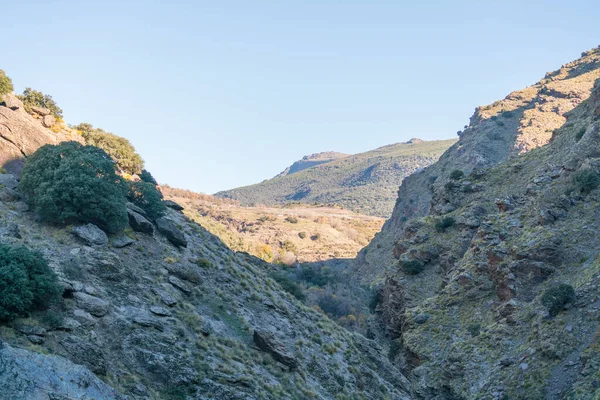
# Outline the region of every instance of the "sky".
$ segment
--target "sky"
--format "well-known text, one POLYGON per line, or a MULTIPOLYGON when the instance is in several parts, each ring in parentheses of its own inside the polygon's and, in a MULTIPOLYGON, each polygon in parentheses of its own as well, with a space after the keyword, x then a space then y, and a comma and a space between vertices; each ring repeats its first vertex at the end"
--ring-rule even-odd
POLYGON ((86 122, 129 139, 143 157, 148 168, 160 183, 207 193, 255 183, 274 176, 304 155, 325 151, 357 153, 416 137, 428 140, 452 138, 466 125, 476 106, 488 104, 541 79, 545 74, 580 56, 581 52, 600 45, 600 1, 424 1, 293 1, 289 0, 217 1, 95 1, 21 0, 2 3, 2 44, 0 48, 0 66, 12 79, 18 93, 28 86, 51 95, 63 109, 67 124, 86 122))

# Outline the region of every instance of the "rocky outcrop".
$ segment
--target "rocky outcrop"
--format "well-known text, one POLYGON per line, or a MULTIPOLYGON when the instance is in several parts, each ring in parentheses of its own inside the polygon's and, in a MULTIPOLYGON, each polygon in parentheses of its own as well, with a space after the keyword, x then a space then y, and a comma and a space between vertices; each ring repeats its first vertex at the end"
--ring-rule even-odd
POLYGON ((272 355, 274 359, 280 362, 291 369, 297 369, 298 363, 294 356, 286 349, 284 344, 275 337, 275 335, 270 332, 263 330, 254 330, 253 337, 254 342, 259 349, 272 355))
POLYGON ((84 243, 91 246, 104 246, 108 245, 108 239, 107 234, 95 225, 88 223, 88 224, 75 227, 72 229, 72 233, 80 240, 84 243))
POLYGON ((174 222, 168 219, 161 217, 156 220, 156 222, 158 229, 170 242, 176 246, 181 247, 187 247, 187 240, 184 234, 177 226, 174 222))
POLYGON ((151 235, 154 233, 154 227, 152 223, 147 219, 143 216, 137 212, 127 207, 128 219, 129 217, 129 223, 132 229, 137 232, 145 233, 151 235))

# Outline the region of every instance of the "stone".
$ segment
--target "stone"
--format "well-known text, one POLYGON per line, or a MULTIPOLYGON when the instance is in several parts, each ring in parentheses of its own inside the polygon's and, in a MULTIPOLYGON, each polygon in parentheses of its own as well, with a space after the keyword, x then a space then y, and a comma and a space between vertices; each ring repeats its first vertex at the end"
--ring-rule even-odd
POLYGON ((59 343, 69 355, 69 359, 78 364, 84 365, 97 374, 102 375, 106 374, 106 361, 99 347, 90 340, 73 335, 69 335, 62 338, 59 343))
POLYGON ((274 334, 268 331, 260 330, 255 330, 253 336, 254 342, 259 349, 270 354, 274 359, 293 370, 299 365, 296 359, 275 336, 274 334))
POLYGON ((147 216, 146 211, 141 208, 137 206, 133 203, 129 202, 126 203, 126 208, 139 214, 145 216, 147 216))
POLYGON ((168 280, 173 286, 182 291, 185 293, 190 293, 191 291, 187 284, 186 284, 176 277, 174 276, 169 276, 168 280))
POLYGON ((56 118, 52 115, 45 115, 42 120, 42 124, 44 127, 49 128, 53 127, 56 123, 56 118))
POLYGON ((417 324, 422 324, 426 322, 430 318, 429 315, 425 314, 418 314, 418 315, 414 317, 413 321, 417 324))
POLYGON ((156 219, 156 223, 159 231, 173 244, 178 247, 187 247, 187 241, 183 233, 177 226, 174 222, 163 217, 156 219))
POLYGON ((80 309, 77 309, 73 310, 73 315, 74 319, 82 325, 86 327, 90 327, 96 324, 96 319, 88 312, 84 310, 80 309))
POLYGON ((17 324, 14 329, 21 333, 27 335, 43 336, 47 333, 46 329, 42 327, 37 325, 21 324, 17 324))
POLYGON ((49 109, 41 107, 34 106, 30 108, 33 112, 41 116, 46 116, 51 114, 51 112, 49 109))
POLYGON ((23 238, 22 237, 18 225, 15 223, 11 223, 6 229, 6 235, 12 237, 19 239, 23 238))
POLYGON ((151 308, 150 306, 150 311, 154 314, 160 316, 170 316, 172 315, 170 311, 167 309, 163 307, 157 306, 152 306, 151 308))
POLYGON ((88 312, 92 315, 97 317, 101 317, 107 314, 109 310, 110 304, 109 302, 103 299, 81 292, 75 292, 73 295, 76 300, 78 305, 84 310, 88 312))
POLYGON ((166 207, 173 209, 177 211, 183 211, 184 209, 184 207, 177 203, 171 200, 164 200, 163 203, 166 207))
POLYGON ((14 94, 8 93, 3 96, 2 99, 6 107, 14 111, 25 108, 21 100, 17 98, 14 94))
POLYGON ((19 194, 16 190, 6 187, 0 189, 0 201, 8 203, 17 201, 21 198, 19 194))
POLYGON ((99 228, 95 224, 88 223, 88 224, 75 227, 72 229, 72 233, 79 239, 86 244, 91 246, 94 245, 100 246, 104 246, 108 245, 108 238, 106 234, 99 228))
POLYGON ((170 307, 176 305, 178 301, 170 294, 163 290, 159 289, 154 289, 154 291, 159 297, 163 303, 170 307))
POLYGON ((70 331, 71 331, 78 328, 82 326, 82 324, 76 320, 72 318, 64 318, 62 323, 58 328, 59 330, 70 331))
POLYGON ((17 189, 19 184, 18 183, 14 175, 10 174, 0 174, 0 186, 5 187, 7 187, 11 189, 17 189))
POLYGON ((122 248, 130 245, 134 243, 135 241, 129 237, 125 235, 121 235, 112 241, 112 246, 116 248, 122 248))
POLYGON ((137 232, 145 233, 151 235, 154 233, 154 227, 152 223, 142 215, 128 208, 127 211, 129 219, 129 223, 132 229, 137 232))
POLYGON ((44 343, 44 338, 40 336, 32 335, 27 336, 28 339, 31 343, 39 345, 40 344, 44 343))

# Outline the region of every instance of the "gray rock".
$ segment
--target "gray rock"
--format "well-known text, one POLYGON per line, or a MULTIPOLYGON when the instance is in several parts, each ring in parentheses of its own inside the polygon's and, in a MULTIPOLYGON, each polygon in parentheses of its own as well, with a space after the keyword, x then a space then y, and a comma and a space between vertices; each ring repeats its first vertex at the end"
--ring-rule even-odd
POLYGON ((30 108, 33 112, 41 116, 46 116, 51 114, 51 112, 49 109, 41 107, 34 106, 30 108))
POLYGON ((6 187, 0 189, 0 201, 8 203, 9 202, 13 202, 17 201, 21 198, 19 194, 16 190, 6 187))
POLYGON ((132 229, 137 232, 145 233, 151 235, 154 233, 154 227, 152 223, 142 215, 130 209, 127 209, 129 219, 129 223, 132 229))
POLYGON ((174 276, 169 276, 168 281, 175 287, 187 294, 191 292, 191 290, 188 286, 188 285, 181 281, 181 280, 174 276))
POLYGON ((429 318, 429 315, 425 314, 418 314, 418 315, 413 318, 415 319, 413 319, 416 324, 422 324, 426 322, 429 318))
POLYGON ((259 349, 270 354, 276 360, 287 366, 291 369, 295 369, 298 365, 296 358, 285 348, 284 344, 279 341, 272 332, 255 330, 253 336, 254 342, 259 349))
POLYGON ((133 203, 129 202, 126 203, 126 208, 139 214, 145 216, 147 216, 145 210, 144 210, 133 203))
POLYGON ((78 305, 84 310, 88 312, 92 315, 97 317, 101 317, 107 314, 109 310, 110 304, 109 302, 100 298, 81 292, 75 292, 73 295, 76 300, 78 305))
POLYGON ((88 312, 84 310, 80 309, 76 309, 74 310, 73 311, 73 316, 76 321, 80 323, 84 326, 86 327, 90 327, 96 324, 96 319, 88 312))
POLYGON ((18 225, 15 223, 11 223, 6 229, 6 235, 7 235, 11 237, 18 238, 18 239, 22 238, 18 225))
POLYGON ((69 359, 79 364, 82 364, 91 369, 94 373, 102 375, 106 374, 106 361, 100 348, 89 340, 73 335, 68 335, 60 340, 60 344, 66 351, 69 355, 69 359))
POLYGON ((64 319, 62 323, 58 328, 58 329, 66 331, 71 331, 78 328, 82 326, 82 324, 76 320, 72 318, 64 318, 64 319))
POLYGON ((170 294, 163 290, 159 289, 154 289, 154 291, 159 297, 163 303, 170 307, 171 307, 177 304, 177 299, 170 294))
POLYGON ((72 233, 79 239, 86 244, 91 246, 92 245, 104 246, 108 245, 108 238, 106 234, 99 228, 95 225, 88 223, 89 224, 78 226, 73 228, 72 233))
POLYGON ((53 127, 56 123, 56 118, 52 115, 45 115, 42 120, 42 124, 44 127, 49 128, 53 127))
POLYGON ((112 241, 112 246, 118 248, 122 248, 130 245, 135 242, 134 240, 129 237, 125 235, 121 235, 112 241))
POLYGON ((45 328, 42 327, 37 325, 23 324, 16 324, 15 326, 15 330, 26 335, 44 336, 47 332, 45 328))
POLYGON ((0 185, 4 187, 7 187, 11 189, 17 189, 18 187, 18 183, 13 174, 0 174, 0 185))
POLYGON ((158 229, 170 242, 176 246, 181 247, 187 247, 187 241, 183 233, 177 226, 174 222, 165 218, 161 217, 156 220, 156 222, 158 229))
POLYGON ((170 316, 172 315, 170 311, 167 309, 163 307, 156 306, 152 306, 151 308, 150 306, 150 311, 154 314, 160 316, 170 316))
POLYGON ((38 345, 44 343, 44 338, 40 336, 34 335, 28 335, 27 337, 30 342, 38 345))
POLYGON ((184 209, 184 207, 177 203, 171 200, 164 200, 163 203, 166 207, 168 207, 177 211, 183 211, 184 209))
POLYGON ((0 348, 0 384, 1 398, 6 399, 34 400, 49 399, 106 399, 125 400, 119 393, 96 377, 90 370, 83 366, 74 363, 62 357, 50 355, 45 355, 21 349, 16 349, 5 345, 0 348))

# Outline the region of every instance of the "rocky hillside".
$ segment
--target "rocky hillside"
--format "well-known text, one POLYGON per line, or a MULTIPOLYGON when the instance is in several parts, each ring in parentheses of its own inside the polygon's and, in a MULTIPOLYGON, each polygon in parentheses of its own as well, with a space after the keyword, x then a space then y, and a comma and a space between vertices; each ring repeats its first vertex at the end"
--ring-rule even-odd
POLYGON ((327 204, 335 204, 362 214, 389 218, 397 195, 398 186, 406 176, 435 162, 444 151, 456 141, 455 140, 425 141, 414 139, 406 143, 400 143, 386 146, 367 152, 345 157, 293 173, 271 179, 258 184, 217 193, 216 196, 240 201, 243 205, 258 204, 274 205, 292 202, 327 204))
POLYGON ((315 153, 315 154, 304 156, 302 159, 295 162, 275 177, 280 177, 292 174, 315 166, 333 161, 342 158, 349 156, 348 154, 330 151, 330 152, 315 153))
MULTIPOLYGON (((61 175, 76 178, 78 171, 89 171, 88 162, 60 164, 71 157, 84 157, 76 151, 88 150, 86 160, 114 168, 128 161, 123 151, 107 164, 108 153, 67 143, 55 159, 49 151, 46 159, 64 166, 47 175, 28 170, 38 146, 61 140, 40 127, 40 121, 5 102, 0 111, 6 170, 0 172, 0 312, 0 398, 13 399, 304 399, 363 398, 409 399, 410 385, 404 376, 386 359, 377 343, 343 329, 320 312, 303 305, 269 277, 275 267, 252 256, 230 250, 221 240, 182 214, 176 204, 168 203, 168 210, 145 208, 119 202, 123 195, 116 191, 110 201, 122 208, 129 223, 125 230, 109 235, 91 223, 50 223, 47 217, 32 211, 32 191, 27 198, 23 189, 42 176, 49 178, 37 189, 44 190, 61 175), (29 310, 25 305, 32 303, 27 272, 32 282, 40 282, 44 265, 50 265, 44 279, 57 276, 61 296, 29 310), (20 184, 17 175, 5 173, 11 166, 22 165, 24 156, 26 165, 20 184), (23 272, 24 265, 38 270, 23 272), (150 212, 160 212, 161 217, 153 217, 150 212)), ((70 204, 75 200, 61 192, 48 192, 56 201, 34 205, 43 212, 57 204, 70 204)), ((106 171, 93 169, 84 179, 118 186, 123 179, 105 181, 106 171)), ((145 170, 141 172, 142 183, 133 180, 130 187, 146 191, 153 180, 145 170)), ((77 131, 113 139, 83 123, 77 131)), ((79 218, 98 205, 93 202, 70 216, 79 218)), ((141 196, 143 207, 148 206, 148 192, 131 192, 132 197, 141 196)), ((77 184, 64 187, 85 201, 86 193, 77 192, 77 184)), ((31 290, 50 294, 54 291, 40 284, 31 290)), ((40 163, 39 168, 54 168, 50 163, 40 163)))
POLYGON ((478 109, 458 142, 441 157, 438 163, 404 180, 393 216, 359 259, 353 275, 380 283, 377 311, 392 341, 394 362, 408 374, 418 399, 599 399, 600 343, 600 249, 595 233, 600 225, 597 211, 600 197, 600 49, 593 49, 525 90, 514 92, 501 101, 478 109))
POLYGON ((166 198, 175 201, 183 206, 185 215, 216 235, 232 250, 247 252, 269 262, 278 262, 288 265, 294 265, 298 262, 312 262, 336 258, 354 258, 360 249, 367 245, 385 222, 382 218, 361 215, 338 207, 314 206, 295 203, 285 206, 265 206, 245 207, 234 201, 167 187, 160 188, 166 198))

